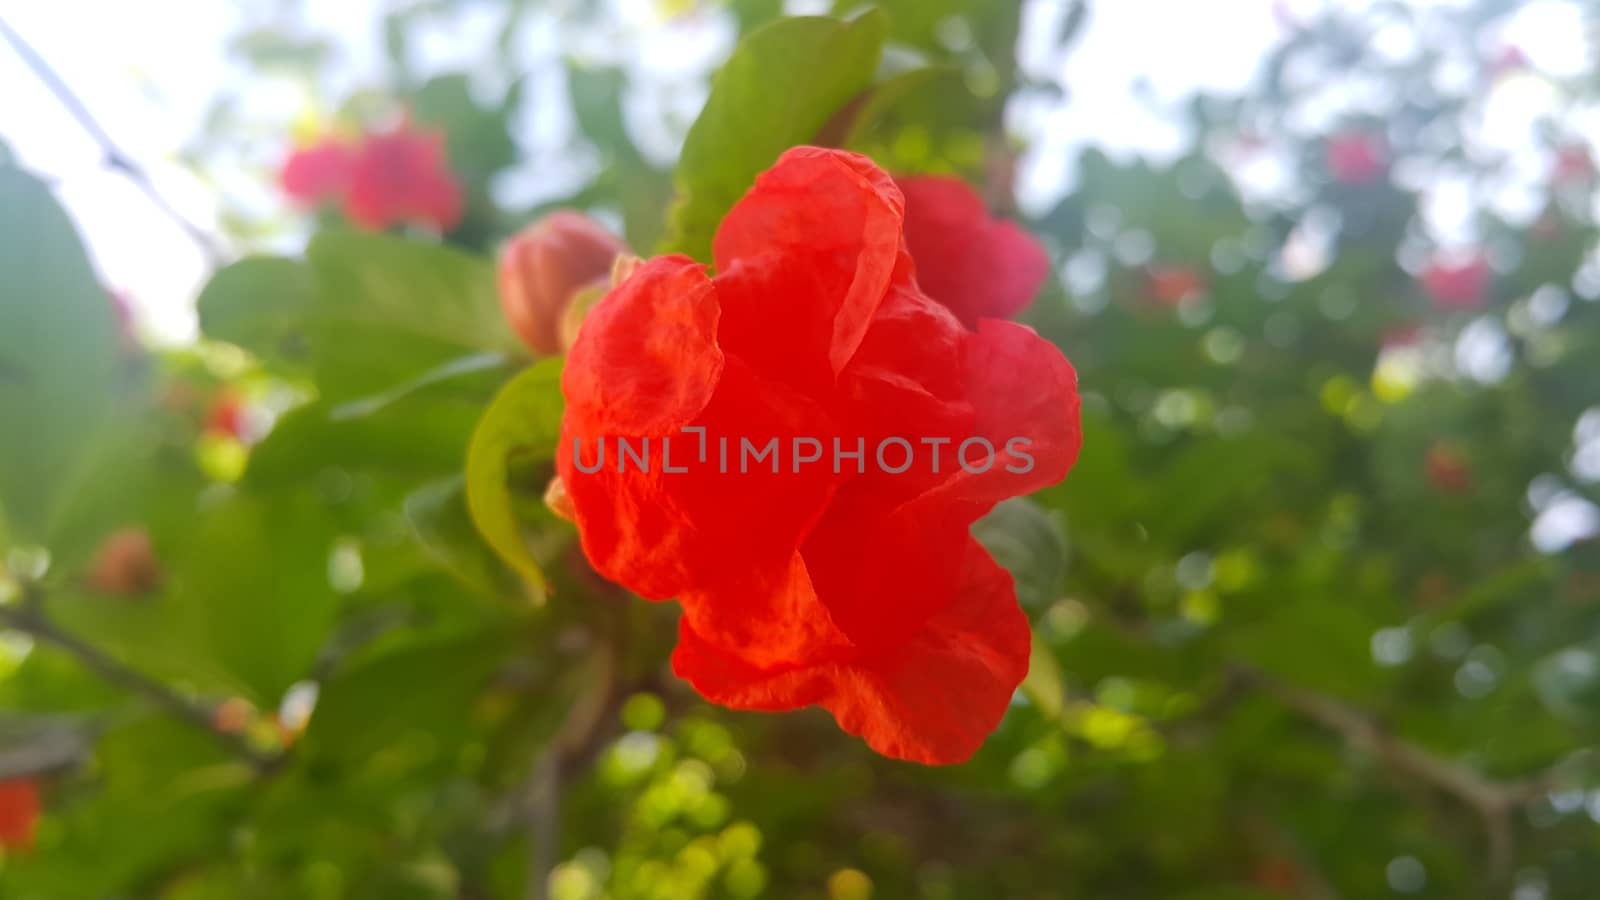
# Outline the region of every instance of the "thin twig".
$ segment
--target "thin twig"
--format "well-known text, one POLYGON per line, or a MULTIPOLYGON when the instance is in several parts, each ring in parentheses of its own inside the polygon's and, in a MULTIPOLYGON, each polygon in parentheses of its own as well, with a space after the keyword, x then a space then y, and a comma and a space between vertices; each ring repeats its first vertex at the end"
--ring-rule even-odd
POLYGON ((535 763, 528 787, 527 799, 530 822, 528 834, 529 871, 525 894, 527 900, 547 900, 549 876, 557 862, 561 800, 561 756, 552 748, 546 752, 541 753, 535 763))
POLYGON ((579 770, 611 705, 616 685, 617 651, 611 644, 602 641, 595 647, 592 678, 567 714, 546 748, 534 762, 525 791, 525 813, 529 826, 529 872, 525 895, 528 900, 546 900, 550 873, 556 864, 560 841, 560 822, 563 779, 579 770))
POLYGON ((229 751, 245 760, 259 773, 266 775, 282 763, 282 755, 264 753, 251 746, 239 735, 219 730, 214 726, 211 708, 180 695, 163 683, 122 663, 50 621, 35 604, 0 608, 0 624, 23 632, 38 640, 55 646, 106 681, 142 697, 181 720, 209 734, 229 751))
POLYGON ((67 84, 36 49, 18 34, 4 19, 0 17, 0 34, 76 122, 87 132, 100 148, 107 167, 124 175, 140 190, 155 207, 179 226, 199 246, 213 267, 226 262, 227 254, 212 234, 191 221, 176 209, 156 187, 148 172, 130 156, 121 150, 109 134, 67 84))
POLYGON ((1515 812, 1550 791, 1560 780, 1570 761, 1566 760, 1528 778, 1505 780, 1491 779, 1470 766, 1448 758, 1387 731, 1368 716, 1334 698, 1271 678, 1260 672, 1246 671, 1241 676, 1260 686, 1286 706, 1314 722, 1340 735, 1350 746, 1373 755, 1395 771, 1414 778, 1460 800, 1475 811, 1483 822, 1488 849, 1488 868, 1491 884, 1508 884, 1515 854, 1512 818, 1515 812))

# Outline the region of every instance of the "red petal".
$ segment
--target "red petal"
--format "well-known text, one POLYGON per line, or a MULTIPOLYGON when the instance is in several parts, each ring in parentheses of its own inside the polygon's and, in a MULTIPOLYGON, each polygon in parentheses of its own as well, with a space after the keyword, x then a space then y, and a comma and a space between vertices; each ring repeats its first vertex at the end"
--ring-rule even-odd
POLYGON ((901 241, 902 199, 890 178, 862 155, 802 146, 786 152, 726 216, 714 240, 714 257, 724 301, 723 340, 730 350, 743 353, 771 377, 778 377, 812 392, 828 384, 854 354, 888 288, 896 266, 901 241))
MULTIPOLYGON (((836 430, 825 410, 792 389, 765 381, 738 357, 723 357, 703 332, 683 336, 669 347, 679 353, 698 343, 716 354, 692 353, 688 364, 650 364, 653 351, 629 344, 627 337, 636 326, 647 336, 666 337, 666 327, 633 321, 624 329, 615 320, 670 312, 671 297, 682 299, 702 289, 680 283, 688 272, 700 281, 706 303, 714 300, 714 292, 693 264, 663 277, 681 288, 630 313, 628 295, 650 296, 637 279, 661 280, 664 266, 660 259, 647 264, 595 309, 608 317, 586 322, 568 363, 564 388, 570 402, 557 461, 588 556, 598 571, 648 597, 663 599, 691 590, 709 588, 748 570, 785 565, 831 498, 838 480, 823 444, 824 459, 794 468, 794 438, 811 436, 821 444, 836 430), (635 364, 649 374, 702 370, 701 378, 664 388, 629 386, 635 364), (648 438, 648 472, 631 463, 626 472, 618 472, 618 438, 648 438), (715 388, 709 400, 667 401, 631 412, 624 403, 639 392, 653 390, 677 399, 696 388, 715 388), (742 456, 744 439, 760 450, 772 439, 779 468, 742 456), (581 451, 584 468, 594 467, 602 441, 609 456, 599 471, 580 471, 573 456, 581 451), (599 349, 616 360, 596 363, 599 349), (704 435, 682 432, 684 426, 704 429, 704 435), (623 400, 610 396, 613 389, 623 392, 623 400)), ((701 319, 703 331, 715 327, 701 319)))
POLYGON ((716 340, 719 310, 715 288, 699 264, 682 255, 650 259, 593 307, 571 350, 563 373, 562 386, 568 405, 567 420, 576 433, 593 438, 671 434, 692 421, 709 403, 724 367, 724 355, 716 340))
POLYGON ((967 540, 957 600, 932 620, 898 653, 779 666, 755 665, 702 639, 687 617, 680 623, 680 642, 673 658, 674 670, 711 701, 735 708, 774 711, 819 704, 831 710, 843 731, 862 736, 873 749, 887 756, 929 764, 952 764, 967 760, 999 723, 1017 686, 1026 675, 1029 649, 1029 627, 1016 602, 1011 579, 974 540, 967 540))

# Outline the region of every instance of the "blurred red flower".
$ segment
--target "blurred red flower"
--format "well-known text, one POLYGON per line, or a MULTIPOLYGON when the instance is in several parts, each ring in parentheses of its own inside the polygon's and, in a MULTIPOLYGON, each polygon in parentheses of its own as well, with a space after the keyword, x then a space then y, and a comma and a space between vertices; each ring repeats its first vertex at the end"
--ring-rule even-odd
POLYGON ((329 135, 311 146, 296 149, 289 155, 280 172, 280 184, 285 194, 293 200, 304 205, 314 205, 342 197, 348 189, 352 177, 355 152, 353 148, 336 138, 329 135))
POLYGON ((1335 180, 1346 185, 1360 185, 1372 183, 1382 176, 1387 165, 1387 153, 1380 139, 1375 135, 1361 131, 1351 131, 1330 136, 1325 145, 1326 166, 1335 180))
POLYGON ((228 437, 241 441, 247 441, 247 411, 245 402, 238 394, 230 390, 226 390, 217 396, 208 413, 204 428, 207 433, 228 437))
POLYGON ((1467 311, 1481 308, 1486 300, 1486 293, 1492 273, 1487 261, 1480 255, 1474 255, 1461 261, 1435 260, 1425 269, 1421 278, 1423 287, 1437 308, 1446 310, 1467 311))
POLYGON ((372 230, 382 230, 401 224, 425 224, 443 232, 452 229, 461 219, 464 201, 462 188, 447 164, 444 133, 420 130, 406 124, 388 132, 365 135, 351 162, 349 187, 344 199, 345 214, 358 226, 372 230))
POLYGON ((1425 469, 1428 480, 1438 490, 1445 493, 1459 494, 1470 490, 1473 482, 1471 467, 1464 455, 1452 445, 1437 441, 1428 448, 1425 458, 1425 469))
POLYGON ((1558 186, 1572 185, 1585 186, 1593 182, 1598 175, 1596 165, 1586 145, 1574 143, 1563 146, 1557 151, 1552 170, 1551 181, 1558 186))
POLYGON ((615 259, 628 250, 621 240, 588 217, 573 210, 558 210, 522 230, 505 245, 500 256, 499 279, 501 306, 511 326, 529 347, 540 354, 557 354, 563 352, 562 323, 575 294, 586 288, 606 285, 615 259))
POLYGON ((1422 327, 1416 323, 1405 323, 1388 328, 1380 337, 1381 350, 1402 349, 1414 347, 1421 343, 1423 335, 1422 327))
POLYGON ((1146 272, 1146 290, 1149 297, 1164 306, 1174 307, 1190 296, 1202 293, 1208 289, 1207 279, 1202 273, 1193 267, 1182 265, 1152 265, 1146 272))
POLYGON ((715 278, 686 256, 651 259, 595 306, 568 357, 562 383, 567 405, 557 464, 587 555, 599 573, 651 599, 679 598, 683 611, 673 669, 710 701, 741 709, 782 710, 818 704, 884 755, 933 764, 964 761, 998 723, 1028 667, 1029 631, 1010 577, 969 534, 970 525, 999 501, 1058 482, 1072 465, 1081 442, 1075 372, 1059 350, 1023 326, 988 318, 971 330, 920 288, 902 241, 903 196, 886 174, 857 154, 807 147, 788 151, 726 216, 713 244, 715 278), (590 458, 618 439, 652 438, 654 468, 619 472, 618 459, 594 469, 590 458), (993 464, 977 472, 957 463, 958 444, 970 436, 991 442, 993 464), (772 438, 783 456, 745 468, 741 443, 764 445, 772 438), (802 467, 799 446, 807 439, 834 456, 802 467), (1032 440, 1025 450, 1011 446, 1014 435, 1032 440))
POLYGON ((30 850, 33 843, 35 826, 41 811, 40 793, 37 783, 29 778, 14 778, 0 781, 0 848, 11 850, 30 850))
POLYGON ((287 196, 301 205, 315 205, 327 202, 342 202, 345 215, 359 227, 375 231, 403 224, 423 224, 446 232, 460 222, 464 201, 461 185, 448 167, 443 132, 420 130, 407 123, 387 132, 366 134, 353 144, 332 136, 292 152, 280 170, 280 185, 287 196))
POLYGON ((916 281, 923 292, 948 307, 966 326, 975 328, 981 318, 1010 319, 1030 304, 1049 273, 1049 257, 1040 242, 1016 223, 991 216, 979 194, 961 179, 943 176, 912 176, 895 179, 904 197, 904 236, 916 269, 916 281))
POLYGON ((90 587, 96 592, 117 596, 132 596, 151 592, 160 587, 161 571, 152 541, 147 531, 139 527, 124 527, 110 534, 100 543, 89 569, 88 580, 90 587))

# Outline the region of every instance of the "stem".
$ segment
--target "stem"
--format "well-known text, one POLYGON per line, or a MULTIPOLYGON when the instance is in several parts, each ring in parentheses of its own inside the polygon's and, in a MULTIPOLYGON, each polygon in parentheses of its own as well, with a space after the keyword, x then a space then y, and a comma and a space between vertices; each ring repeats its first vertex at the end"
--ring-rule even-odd
POLYGON ((525 895, 526 900, 547 900, 549 876, 557 861, 559 842, 559 827, 561 800, 561 755, 552 749, 539 755, 534 765, 527 791, 528 814, 530 818, 529 839, 529 872, 525 895))
POLYGON ((229 751, 247 762, 260 774, 270 773, 282 762, 282 754, 265 754, 252 747, 237 735, 220 731, 213 726, 211 709, 177 693, 160 681, 129 667, 50 621, 34 603, 15 608, 0 608, 0 624, 13 628, 60 649, 107 682, 141 696, 156 706, 210 735, 229 751))
POLYGON ((608 642, 602 642, 594 649, 593 678, 563 720, 544 752, 536 759, 524 794, 525 812, 529 822, 529 871, 525 900, 546 900, 550 873, 556 864, 560 841, 560 818, 563 778, 581 769, 611 705, 617 682, 617 650, 608 642))
POLYGON ((228 256, 212 235, 185 217, 157 189, 147 171, 122 150, 69 86, 41 55, 0 17, 0 34, 51 93, 57 101, 91 137, 101 149, 107 167, 124 175, 140 190, 155 207, 180 227, 199 247, 213 266, 221 265, 228 256))
POLYGON ((1369 753, 1393 769, 1457 798, 1476 812, 1483 823, 1487 845, 1487 867, 1491 884, 1503 886, 1509 883, 1515 853, 1512 821, 1514 812, 1551 790, 1567 767, 1567 759, 1526 779, 1493 780, 1475 769, 1393 734, 1359 711, 1331 697, 1276 680, 1258 671, 1245 671, 1243 676, 1260 686, 1286 706, 1340 736, 1350 746, 1369 753))

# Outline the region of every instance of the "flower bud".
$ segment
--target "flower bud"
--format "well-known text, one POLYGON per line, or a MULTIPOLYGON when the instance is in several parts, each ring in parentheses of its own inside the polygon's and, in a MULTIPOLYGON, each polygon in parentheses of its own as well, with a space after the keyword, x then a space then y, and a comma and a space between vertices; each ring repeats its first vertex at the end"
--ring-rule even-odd
POLYGON ((500 264, 500 289, 502 308, 513 329, 531 349, 540 354, 556 354, 563 351, 562 334, 564 317, 576 293, 594 283, 608 279, 615 259, 628 250, 622 241, 583 214, 569 210, 559 210, 523 230, 503 248, 500 264))
POLYGON ((127 596, 148 593, 158 588, 161 580, 160 568, 149 534, 142 528, 130 527, 113 532, 99 546, 89 572, 88 579, 90 587, 97 592, 110 595, 127 596))

